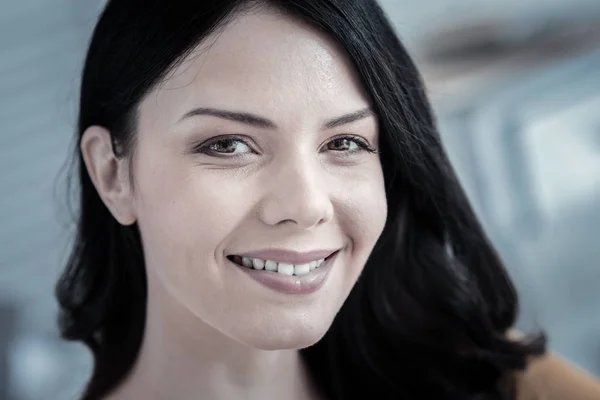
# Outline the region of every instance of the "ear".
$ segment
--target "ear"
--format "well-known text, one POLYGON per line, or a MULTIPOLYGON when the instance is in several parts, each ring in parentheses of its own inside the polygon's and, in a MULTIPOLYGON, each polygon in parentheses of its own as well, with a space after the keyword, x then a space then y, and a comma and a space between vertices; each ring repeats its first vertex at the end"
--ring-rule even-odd
POLYGON ((99 126, 92 126, 87 128, 82 137, 80 147, 88 173, 99 195, 106 206, 117 221, 123 225, 133 224, 136 220, 134 206, 132 186, 129 177, 129 161, 125 158, 117 158, 113 151, 110 133, 107 129, 99 126))

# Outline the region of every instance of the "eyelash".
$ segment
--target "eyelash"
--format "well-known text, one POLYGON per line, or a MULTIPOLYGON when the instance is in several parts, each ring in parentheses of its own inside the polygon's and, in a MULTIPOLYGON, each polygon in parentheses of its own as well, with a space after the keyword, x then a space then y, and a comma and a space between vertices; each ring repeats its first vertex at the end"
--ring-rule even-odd
MULTIPOLYGON (((230 153, 217 152, 210 149, 210 147, 222 141, 238 141, 243 143, 252 150, 252 148, 242 136, 232 135, 220 136, 212 139, 197 146, 194 152, 216 157, 229 158, 241 156, 245 154, 237 155, 226 155, 230 153)), ((372 154, 378 153, 377 149, 370 146, 367 141, 356 135, 343 135, 332 138, 325 146, 337 140, 349 140, 355 143, 359 148, 352 150, 331 150, 336 152, 345 153, 343 156, 353 155, 360 152, 365 151, 372 154)))

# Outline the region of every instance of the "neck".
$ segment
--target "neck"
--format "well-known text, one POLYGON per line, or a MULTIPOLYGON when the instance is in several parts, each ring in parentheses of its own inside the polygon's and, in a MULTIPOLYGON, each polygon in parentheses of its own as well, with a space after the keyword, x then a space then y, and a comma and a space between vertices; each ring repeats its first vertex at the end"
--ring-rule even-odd
POLYGON ((145 332, 136 364, 127 378, 108 399, 113 400, 140 398, 151 400, 160 400, 164 399, 183 400, 200 398, 214 400, 242 398, 250 400, 257 399, 271 399, 308 400, 317 398, 308 373, 297 350, 263 350, 251 348, 228 337, 205 323, 178 304, 162 289, 152 284, 149 276, 149 291, 145 332))

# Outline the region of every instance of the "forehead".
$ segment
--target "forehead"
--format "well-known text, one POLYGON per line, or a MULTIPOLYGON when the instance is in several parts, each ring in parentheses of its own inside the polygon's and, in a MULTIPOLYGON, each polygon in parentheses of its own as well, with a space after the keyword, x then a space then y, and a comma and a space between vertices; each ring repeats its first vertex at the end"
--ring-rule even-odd
POLYGON ((355 70, 341 47, 326 35, 297 20, 269 11, 255 11, 238 17, 217 33, 205 40, 179 65, 166 78, 142 104, 142 112, 168 119, 173 122, 191 108, 201 106, 211 106, 229 108, 266 115, 283 123, 281 119, 293 115, 300 117, 310 115, 315 118, 326 117, 362 108, 370 104, 355 70))

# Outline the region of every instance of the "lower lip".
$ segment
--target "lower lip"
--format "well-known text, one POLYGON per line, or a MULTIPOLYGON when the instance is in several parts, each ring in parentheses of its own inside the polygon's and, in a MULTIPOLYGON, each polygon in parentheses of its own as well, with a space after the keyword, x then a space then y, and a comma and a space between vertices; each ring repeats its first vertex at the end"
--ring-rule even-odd
POLYGON ((294 294, 298 295, 314 293, 320 289, 324 284, 340 251, 338 251, 328 258, 321 266, 316 268, 305 275, 301 276, 294 276, 284 275, 274 271, 258 270, 251 268, 241 266, 228 259, 226 260, 249 276, 250 278, 268 288, 284 294, 294 294))

